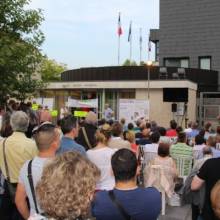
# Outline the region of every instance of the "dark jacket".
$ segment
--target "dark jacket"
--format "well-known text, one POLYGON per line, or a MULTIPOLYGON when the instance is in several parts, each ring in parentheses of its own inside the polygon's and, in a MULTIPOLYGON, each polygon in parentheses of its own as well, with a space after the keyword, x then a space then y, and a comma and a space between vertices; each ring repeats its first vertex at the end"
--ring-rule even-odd
POLYGON ((199 189, 201 190, 193 191, 191 189, 191 184, 194 177, 198 172, 198 170, 194 169, 189 175, 186 180, 183 188, 183 192, 182 201, 186 204, 192 204, 197 205, 200 209, 200 210, 202 209, 204 205, 205 195, 205 184, 199 189))
POLYGON ((87 136, 91 146, 93 147, 91 148, 95 147, 96 144, 95 135, 97 128, 95 125, 84 123, 80 129, 79 132, 77 139, 76 137, 76 142, 78 143, 84 147, 86 151, 90 148, 87 143, 84 136, 82 129, 82 127, 84 127, 86 131, 87 136))

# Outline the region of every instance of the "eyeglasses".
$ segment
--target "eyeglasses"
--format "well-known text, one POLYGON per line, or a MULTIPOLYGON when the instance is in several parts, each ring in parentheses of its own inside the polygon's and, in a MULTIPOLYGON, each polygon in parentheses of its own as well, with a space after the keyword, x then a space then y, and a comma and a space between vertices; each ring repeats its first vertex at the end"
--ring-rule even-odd
POLYGON ((55 129, 55 124, 54 126, 51 122, 45 121, 47 122, 44 122, 38 126, 37 126, 32 130, 32 134, 35 134, 42 131, 49 131, 55 129))

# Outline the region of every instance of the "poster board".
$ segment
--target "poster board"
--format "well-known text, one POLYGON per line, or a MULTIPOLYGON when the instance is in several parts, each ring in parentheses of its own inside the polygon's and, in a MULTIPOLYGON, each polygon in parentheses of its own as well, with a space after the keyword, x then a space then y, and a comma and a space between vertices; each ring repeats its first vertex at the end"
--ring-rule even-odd
POLYGON ((127 99, 120 99, 119 102, 119 121, 121 118, 125 118, 126 119, 126 123, 132 122, 133 123, 139 119, 140 118, 150 119, 149 118, 149 101, 145 100, 127 99))

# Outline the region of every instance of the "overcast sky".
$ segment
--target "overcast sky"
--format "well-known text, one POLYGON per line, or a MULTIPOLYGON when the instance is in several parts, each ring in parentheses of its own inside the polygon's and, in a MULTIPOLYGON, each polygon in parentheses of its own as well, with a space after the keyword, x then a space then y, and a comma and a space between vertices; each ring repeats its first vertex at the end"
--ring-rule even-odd
MULTIPOLYGON (((139 62, 139 29, 142 28, 143 46, 143 59, 147 61, 147 41, 150 28, 159 28, 159 0, 100 0, 32 0, 31 8, 42 8, 45 19, 41 28, 45 35, 46 39, 42 47, 44 53, 50 58, 67 64, 69 68, 75 68, 97 66, 106 66, 117 65, 117 58, 118 38, 117 34, 118 12, 121 11, 121 22, 123 31, 123 35, 121 37, 121 64, 125 59, 129 58, 129 44, 127 40, 128 36, 129 23, 132 19, 133 26, 132 30, 133 36, 133 48, 132 46, 133 59, 137 62, 139 62)), ((153 54, 151 54, 151 58, 153 59, 153 54)))

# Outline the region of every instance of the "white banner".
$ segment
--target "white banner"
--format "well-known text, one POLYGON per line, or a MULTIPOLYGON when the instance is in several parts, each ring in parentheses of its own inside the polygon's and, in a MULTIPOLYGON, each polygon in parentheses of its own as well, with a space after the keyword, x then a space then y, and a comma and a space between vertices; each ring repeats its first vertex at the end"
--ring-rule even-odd
POLYGON ((126 119, 126 123, 133 122, 137 121, 140 117, 141 118, 149 119, 149 101, 145 100, 126 99, 120 99, 119 102, 119 121, 121 118, 125 118, 126 119))
POLYGON ((80 107, 84 108, 82 107, 87 108, 98 108, 98 99, 94 99, 82 100, 77 100, 69 98, 68 99, 67 106, 70 107, 80 108, 80 107))

